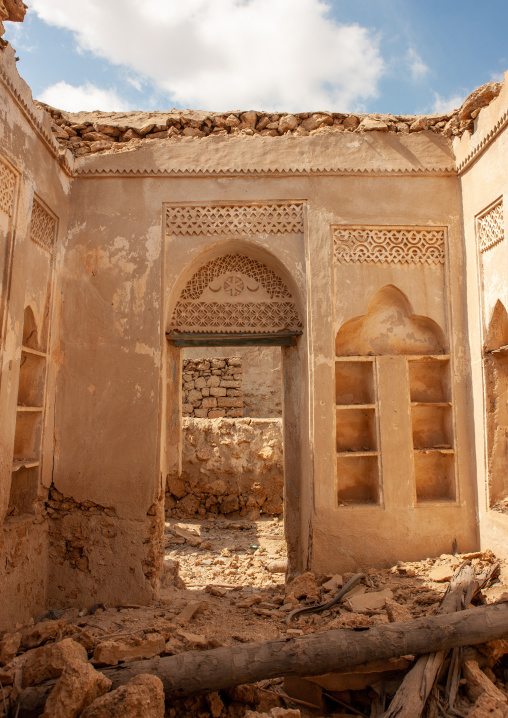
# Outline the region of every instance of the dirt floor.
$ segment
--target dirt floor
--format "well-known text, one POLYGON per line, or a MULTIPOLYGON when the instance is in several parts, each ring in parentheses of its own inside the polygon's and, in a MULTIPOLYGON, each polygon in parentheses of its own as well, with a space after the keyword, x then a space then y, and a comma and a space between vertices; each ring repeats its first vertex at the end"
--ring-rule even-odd
MULTIPOLYGON (((16 704, 17 693, 15 675, 31 649, 70 637, 85 648, 92 665, 99 668, 119 662, 238 644, 327 631, 332 628, 360 629, 435 614, 454 572, 467 562, 473 567, 479 584, 488 583, 478 596, 481 604, 508 600, 508 566, 489 552, 444 556, 413 563, 402 563, 385 570, 362 568, 365 577, 337 604, 323 612, 291 617, 292 611, 330 600, 353 574, 317 576, 307 573, 285 586, 285 545, 282 520, 275 517, 254 521, 218 519, 213 520, 167 521, 165 535, 166 577, 159 601, 153 607, 97 605, 90 613, 83 610, 50 611, 36 626, 17 626, 0 641, 0 673, 5 701, 0 716, 5 715, 9 703, 16 704), (9 656, 9 648, 15 635, 14 648, 9 656)), ((384 663, 359 682, 357 673, 348 681, 341 677, 334 689, 301 683, 277 679, 209 695, 177 700, 166 706, 166 717, 194 716, 218 718, 251 716, 250 710, 268 714, 273 718, 285 715, 283 709, 299 710, 301 716, 343 716, 347 715, 382 716, 412 662, 412 656, 384 663), (300 701, 288 698, 288 691, 300 701)), ((468 695, 464 680, 451 713, 445 711, 445 698, 436 687, 436 715, 467 716, 472 709, 474 695, 468 695)), ((501 656, 488 676, 505 695, 508 665, 501 656)))

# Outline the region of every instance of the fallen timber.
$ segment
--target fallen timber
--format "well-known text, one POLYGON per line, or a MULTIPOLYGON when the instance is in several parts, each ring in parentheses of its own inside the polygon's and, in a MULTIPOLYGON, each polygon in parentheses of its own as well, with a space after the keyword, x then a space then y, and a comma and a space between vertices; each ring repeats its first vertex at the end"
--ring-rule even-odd
MULTIPOLYGON (((503 603, 470 609, 454 613, 420 618, 409 621, 374 627, 363 631, 345 630, 332 630, 319 634, 225 647, 204 651, 188 651, 180 654, 121 664, 115 667, 102 669, 103 673, 112 680, 114 689, 124 684, 134 676, 143 673, 152 673, 163 681, 166 698, 177 698, 205 692, 210 692, 264 679, 294 675, 310 676, 344 671, 367 662, 409 655, 419 655, 438 652, 461 646, 472 646, 508 636, 508 604, 503 603)), ((54 682, 25 689, 20 697, 20 716, 38 715, 54 682)))

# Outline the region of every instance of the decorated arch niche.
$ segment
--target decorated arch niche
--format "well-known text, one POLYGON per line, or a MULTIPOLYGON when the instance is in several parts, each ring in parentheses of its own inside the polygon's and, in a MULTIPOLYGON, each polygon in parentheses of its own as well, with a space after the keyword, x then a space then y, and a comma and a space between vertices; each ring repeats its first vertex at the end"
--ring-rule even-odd
POLYGON ((188 280, 174 308, 169 327, 171 332, 214 333, 246 333, 259 334, 301 331, 302 325, 295 300, 286 284, 278 274, 260 261, 238 253, 230 253, 207 262, 188 280))

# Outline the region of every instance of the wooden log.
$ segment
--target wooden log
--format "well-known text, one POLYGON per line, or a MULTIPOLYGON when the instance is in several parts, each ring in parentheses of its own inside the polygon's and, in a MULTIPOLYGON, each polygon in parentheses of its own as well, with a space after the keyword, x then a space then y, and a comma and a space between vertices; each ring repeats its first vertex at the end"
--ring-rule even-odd
POLYGON ((465 660, 463 666, 463 673, 466 680, 466 690, 468 697, 471 702, 475 703, 481 695, 485 693, 496 701, 505 702, 505 708, 508 701, 506 696, 488 677, 480 668, 478 663, 474 660, 465 660))
MULTIPOLYGON (((443 650, 429 655, 420 657, 412 668, 406 675, 383 718, 417 718, 421 715, 439 672, 444 662, 446 654, 443 650)), ((453 613, 468 607, 470 599, 476 587, 476 579, 474 570, 470 564, 464 564, 455 573, 440 604, 439 613, 444 615, 453 613)), ((458 675, 456 683, 458 688, 458 675)))
MULTIPOLYGON (((264 642, 238 645, 204 651, 185 652, 177 655, 127 663, 101 671, 113 681, 113 688, 119 687, 139 673, 151 673, 162 679, 167 697, 182 697, 201 692, 210 692, 264 679, 294 675, 308 676, 348 670, 352 667, 371 661, 414 654, 418 655, 446 650, 455 646, 473 645, 508 636, 508 603, 472 609, 453 614, 419 618, 410 621, 373 627, 365 631, 333 630, 323 633, 264 642)), ((50 688, 43 685, 25 689, 20 700, 20 716, 39 715, 35 711, 42 708, 50 688)))

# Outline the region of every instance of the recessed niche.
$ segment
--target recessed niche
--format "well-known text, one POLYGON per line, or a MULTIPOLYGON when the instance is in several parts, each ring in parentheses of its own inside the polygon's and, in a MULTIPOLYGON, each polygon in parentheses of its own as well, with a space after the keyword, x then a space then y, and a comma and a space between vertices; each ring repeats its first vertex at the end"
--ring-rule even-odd
POLYGON ((337 452, 356 452, 375 451, 377 447, 376 422, 375 408, 365 408, 359 409, 353 408, 343 409, 337 408, 336 413, 336 448, 337 452))
POLYGON ((23 345, 32 349, 37 350, 41 349, 40 348, 37 327, 32 308, 28 305, 24 311, 23 340, 23 345))
POLYGON ((416 491, 417 502, 446 501, 454 501, 456 497, 455 476, 455 458, 453 452, 446 453, 435 451, 419 451, 414 453, 414 460, 416 491))
POLYGON ((411 413, 412 417, 413 445, 415 449, 439 448, 440 449, 453 449, 453 443, 452 411, 450 406, 444 405, 418 404, 412 406, 411 413))
POLYGON ((429 403, 450 401, 451 397, 450 388, 450 363, 449 359, 436 359, 415 360, 408 361, 410 392, 411 402, 424 402, 429 403))
POLYGON ((336 403, 340 405, 369 404, 374 403, 375 399, 373 361, 336 361, 335 367, 336 403))
POLYGON ((40 451, 42 432, 42 411, 23 411, 18 410, 16 421, 14 449, 13 461, 26 460, 38 460, 40 455, 40 451))
POLYGON ((46 357, 28 352, 24 350, 21 357, 18 396, 18 406, 30 406, 37 407, 43 405, 44 397, 45 374, 46 368, 46 357))
POLYGON ((379 487, 378 456, 346 456, 342 455, 337 457, 337 477, 338 489, 337 493, 339 505, 348 503, 363 504, 379 504, 379 487))
POLYGON ((25 513, 30 514, 34 513, 34 505, 36 501, 38 493, 38 476, 39 470, 38 466, 33 466, 28 468, 22 467, 12 473, 11 487, 9 501, 9 508, 15 508, 18 513, 25 513))

